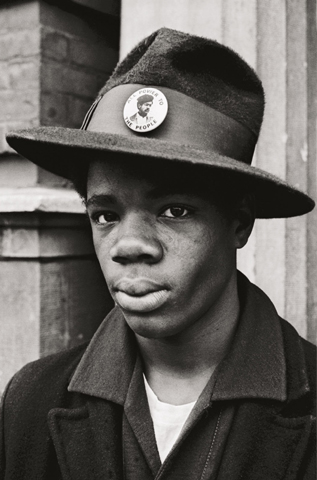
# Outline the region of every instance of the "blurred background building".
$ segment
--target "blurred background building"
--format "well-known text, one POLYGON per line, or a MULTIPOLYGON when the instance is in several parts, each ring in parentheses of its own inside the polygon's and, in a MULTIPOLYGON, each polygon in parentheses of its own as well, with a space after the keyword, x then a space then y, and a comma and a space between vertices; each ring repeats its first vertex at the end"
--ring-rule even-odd
MULTIPOLYGON (((81 202, 66 181, 42 170, 13 152, 4 141, 8 130, 36 126, 63 126, 78 128, 93 99, 112 71, 117 62, 142 38, 163 25, 215 39, 235 49, 255 68, 263 82, 266 93, 266 114, 254 161, 257 166, 278 175, 316 198, 316 58, 316 0, 121 0, 79 0, 2 0, 0 7, 0 368, 0 393, 14 372, 29 361, 89 339, 112 304, 93 251, 89 227, 81 202)), ((316 343, 317 294, 316 211, 304 217, 258 221, 247 247, 239 253, 239 268, 271 297, 281 315, 287 318, 304 337, 316 343)))

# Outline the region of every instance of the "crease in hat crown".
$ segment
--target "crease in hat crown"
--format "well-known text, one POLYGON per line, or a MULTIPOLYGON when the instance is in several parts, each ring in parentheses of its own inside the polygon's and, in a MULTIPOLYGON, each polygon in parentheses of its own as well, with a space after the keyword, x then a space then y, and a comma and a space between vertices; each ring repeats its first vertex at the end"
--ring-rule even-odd
MULTIPOLYGON (((214 169, 209 172, 221 172, 248 186, 255 196, 257 207, 257 216, 261 218, 286 217, 308 213, 314 206, 314 202, 308 195, 279 178, 259 168, 250 165, 254 148, 260 131, 264 110, 264 93, 262 84, 256 73, 237 53, 213 40, 162 27, 139 43, 117 66, 90 109, 84 130, 59 127, 41 127, 8 133, 7 142, 19 153, 43 168, 70 179, 74 170, 79 170, 83 164, 85 169, 93 155, 126 155, 131 161, 138 156, 152 161, 159 159, 189 163, 214 169), (125 125, 122 114, 124 105, 131 93, 131 88, 142 88, 146 86, 161 89, 170 96, 168 102, 174 98, 174 107, 184 99, 195 107, 197 121, 201 111, 206 120, 200 133, 203 141, 188 143, 186 135, 182 134, 182 119, 176 118, 171 107, 165 120, 157 129, 142 135, 132 131, 125 125), (90 119, 95 126, 100 117, 103 122, 102 128, 91 128, 90 119), (117 126, 113 129, 112 114, 117 116, 117 126), (240 152, 236 154, 235 145, 240 152)), ((185 113, 185 124, 192 112, 190 108, 185 113)), ((194 125, 192 139, 195 134, 194 125)))

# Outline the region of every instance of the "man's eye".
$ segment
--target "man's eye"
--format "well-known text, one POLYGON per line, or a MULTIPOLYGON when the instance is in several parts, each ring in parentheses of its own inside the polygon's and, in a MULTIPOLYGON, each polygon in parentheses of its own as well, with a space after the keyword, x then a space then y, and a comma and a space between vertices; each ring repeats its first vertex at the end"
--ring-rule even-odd
POLYGON ((179 218, 187 216, 189 213, 189 209, 183 206, 172 206, 165 210, 162 214, 162 216, 170 218, 179 218))
POLYGON ((94 220, 97 224, 102 225, 103 225, 114 222, 118 220, 118 216, 116 213, 112 212, 106 212, 101 214, 97 214, 94 216, 94 220))

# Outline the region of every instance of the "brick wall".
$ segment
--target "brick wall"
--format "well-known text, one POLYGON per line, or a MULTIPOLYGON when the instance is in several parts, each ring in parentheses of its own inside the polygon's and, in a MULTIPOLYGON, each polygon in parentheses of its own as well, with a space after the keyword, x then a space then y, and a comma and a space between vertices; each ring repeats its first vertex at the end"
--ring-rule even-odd
POLYGON ((18 128, 25 128, 39 125, 40 102, 39 87, 40 78, 39 74, 40 68, 40 46, 41 28, 39 22, 39 6, 37 2, 20 3, 16 2, 0 7, 0 102, 1 106, 0 113, 0 154, 9 150, 4 138, 7 130, 18 128))
POLYGON ((103 85, 116 64, 118 57, 118 51, 105 36, 101 36, 90 27, 86 25, 83 19, 77 18, 75 24, 73 15, 67 12, 60 16, 61 9, 43 4, 41 8, 41 53, 42 57, 41 66, 41 112, 40 119, 41 125, 58 125, 78 128, 81 124, 85 114, 97 92, 103 85))
POLYGON ((7 130, 19 128, 26 128, 39 125, 79 127, 92 100, 112 71, 118 59, 118 44, 113 38, 117 35, 113 23, 119 23, 104 16, 105 31, 110 30, 110 38, 100 32, 100 17, 95 30, 93 18, 95 14, 90 14, 90 25, 77 14, 86 10, 74 8, 72 12, 62 10, 58 7, 40 1, 16 2, 5 2, 0 9, 0 127, 0 153, 11 152, 4 139, 7 130), (112 24, 111 28, 106 28, 108 23, 112 24))

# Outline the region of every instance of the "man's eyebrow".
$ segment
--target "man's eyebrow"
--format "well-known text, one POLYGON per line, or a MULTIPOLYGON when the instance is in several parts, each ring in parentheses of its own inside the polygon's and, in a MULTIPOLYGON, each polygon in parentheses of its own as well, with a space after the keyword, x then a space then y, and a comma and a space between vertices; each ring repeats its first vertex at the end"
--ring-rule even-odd
MULTIPOLYGON (((145 196, 150 200, 154 200, 163 198, 167 196, 176 195, 183 195, 192 196, 196 194, 191 188, 185 187, 163 186, 159 187, 155 187, 146 192, 145 196)), ((85 203, 86 208, 97 206, 103 207, 105 204, 109 205, 117 205, 118 201, 115 195, 109 194, 95 194, 90 197, 85 203)))
POLYGON ((117 203, 116 199, 113 195, 107 194, 95 194, 90 197, 85 203, 87 209, 88 208, 94 206, 103 206, 106 204, 114 205, 117 203))

